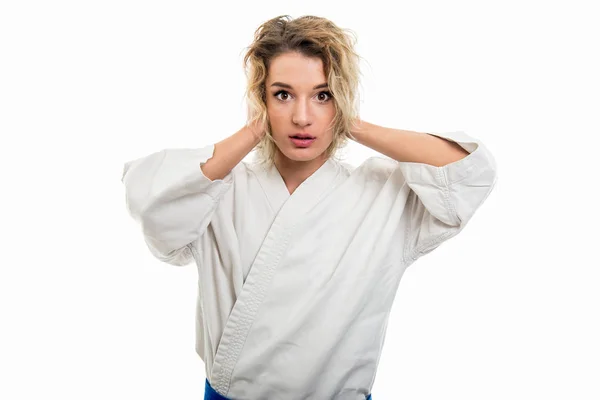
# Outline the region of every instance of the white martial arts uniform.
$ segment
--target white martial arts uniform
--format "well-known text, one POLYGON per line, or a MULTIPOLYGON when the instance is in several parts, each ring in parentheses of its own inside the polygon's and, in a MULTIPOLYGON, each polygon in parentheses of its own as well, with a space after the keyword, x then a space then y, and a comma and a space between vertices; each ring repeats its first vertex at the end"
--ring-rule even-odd
POLYGON ((126 163, 123 174, 128 211, 141 224, 144 238, 153 255, 171 265, 186 265, 195 260, 199 278, 196 351, 204 361, 207 379, 218 393, 235 400, 364 399, 371 391, 385 336, 389 313, 401 278, 406 268, 419 258, 460 232, 494 187, 497 173, 494 158, 480 141, 460 132, 433 134, 457 142, 470 153, 467 157, 443 167, 395 161, 384 156, 370 158, 356 168, 330 159, 290 195, 277 169, 242 161, 224 179, 209 181, 199 166, 213 156, 214 145, 191 149, 166 149, 126 163))

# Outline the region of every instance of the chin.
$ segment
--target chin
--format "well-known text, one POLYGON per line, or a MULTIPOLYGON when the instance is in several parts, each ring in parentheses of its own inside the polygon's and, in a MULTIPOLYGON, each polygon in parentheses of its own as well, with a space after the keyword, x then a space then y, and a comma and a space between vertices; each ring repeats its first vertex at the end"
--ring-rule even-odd
POLYGON ((304 148, 305 149, 299 148, 292 148, 285 151, 279 150, 284 157, 289 159, 289 160, 301 162, 313 161, 314 160, 321 157, 326 151, 322 149, 304 148))

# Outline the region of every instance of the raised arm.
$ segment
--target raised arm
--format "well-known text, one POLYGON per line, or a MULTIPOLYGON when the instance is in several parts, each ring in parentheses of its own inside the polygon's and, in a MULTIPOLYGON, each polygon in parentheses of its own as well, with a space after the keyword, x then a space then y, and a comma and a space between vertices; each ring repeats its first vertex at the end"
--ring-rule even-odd
POLYGON ((265 133, 261 128, 254 125, 250 127, 245 126, 233 135, 214 145, 214 156, 201 166, 203 173, 209 180, 222 179, 238 164, 242 161, 245 156, 258 144, 265 133))
POLYGON ((461 131, 431 134, 386 128, 363 122, 360 129, 352 133, 357 141, 395 160, 388 163, 381 162, 381 168, 389 169, 391 182, 400 186, 406 184, 411 189, 406 200, 404 218, 407 228, 407 236, 404 243, 403 258, 408 263, 433 250, 443 242, 461 231, 490 193, 495 185, 497 177, 497 168, 493 156, 481 142, 461 131))
POLYGON ((141 224, 144 239, 152 254, 160 260, 169 264, 181 266, 189 264, 192 260, 189 244, 202 235, 221 199, 234 183, 233 168, 253 149, 260 139, 249 127, 245 126, 231 136, 216 144, 194 149, 166 149, 125 163, 122 178, 125 188, 127 209, 132 217, 141 224))

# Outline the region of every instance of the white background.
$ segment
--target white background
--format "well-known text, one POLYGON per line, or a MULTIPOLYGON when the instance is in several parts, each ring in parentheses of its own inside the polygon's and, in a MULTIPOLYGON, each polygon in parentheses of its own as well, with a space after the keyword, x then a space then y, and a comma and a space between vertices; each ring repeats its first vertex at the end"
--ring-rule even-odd
MULTIPOLYGON (((499 169, 498 185, 462 233, 407 269, 398 290, 373 391, 374 400, 403 399, 600 399, 600 293, 598 169, 599 101, 598 22, 590 1, 466 1, 362 2, 334 1, 207 3, 188 1, 10 1, 0 5, 1 260, 0 279, 0 399, 201 399, 204 389, 204 366, 194 350, 194 324, 197 278, 195 266, 173 267, 153 259, 142 240, 141 231, 127 213, 121 177, 123 162, 168 147, 198 147, 219 141, 235 132, 245 123, 243 53, 259 23, 281 14, 323 16, 358 34, 358 53, 363 57, 361 118, 378 125, 426 132, 462 130, 484 142, 496 157, 499 169)), ((346 159, 355 165, 374 153, 352 142, 346 159)))

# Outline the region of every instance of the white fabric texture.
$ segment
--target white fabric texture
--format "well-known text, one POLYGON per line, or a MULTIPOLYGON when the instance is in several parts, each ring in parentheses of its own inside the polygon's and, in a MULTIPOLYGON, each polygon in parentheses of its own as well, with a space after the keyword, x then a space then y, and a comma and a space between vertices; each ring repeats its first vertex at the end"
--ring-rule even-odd
POLYGON ((290 195, 277 169, 242 161, 224 179, 211 181, 202 172, 200 166, 213 156, 214 145, 193 149, 166 149, 126 163, 123 172, 127 206, 132 217, 141 224, 143 236, 150 251, 161 261, 180 267, 195 262, 198 269, 199 288, 196 321, 196 351, 204 362, 208 380, 217 392, 231 399, 364 399, 371 391, 384 341, 389 314, 403 273, 415 261, 461 231, 492 190, 496 182, 497 170, 494 158, 480 141, 460 131, 432 134, 457 142, 471 154, 458 161, 441 167, 418 163, 398 162, 383 156, 370 158, 356 167, 330 159, 290 195))

